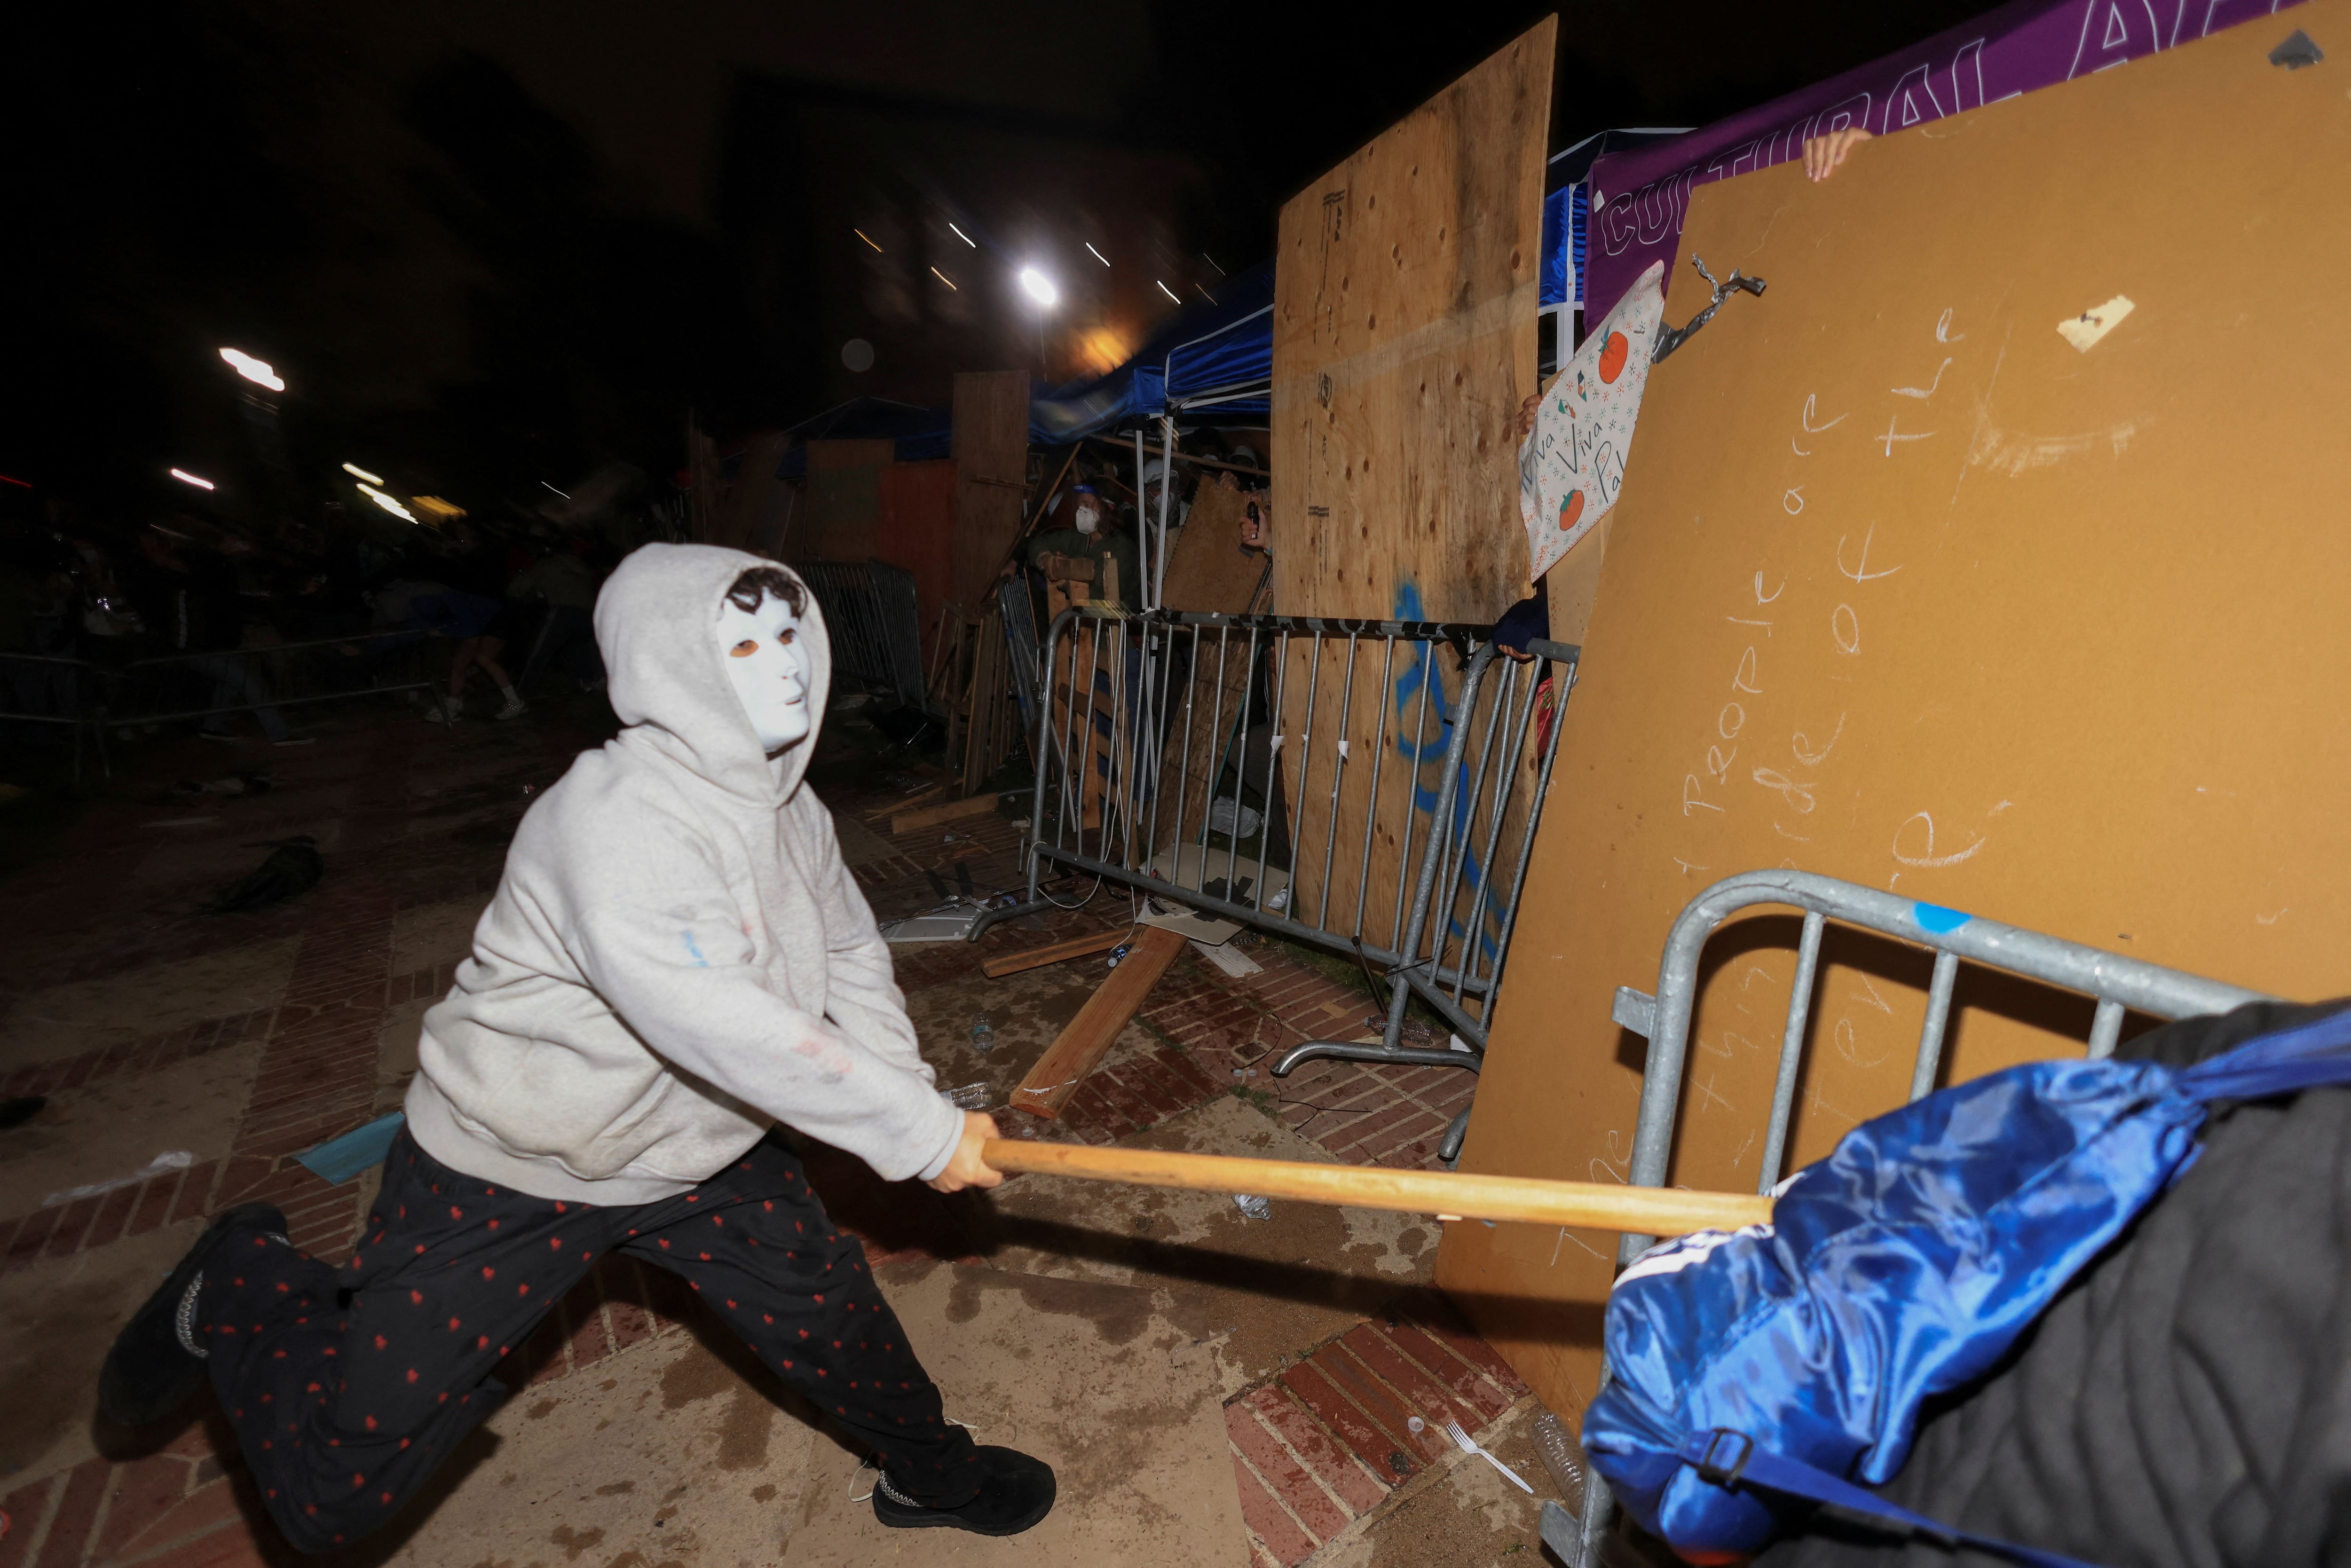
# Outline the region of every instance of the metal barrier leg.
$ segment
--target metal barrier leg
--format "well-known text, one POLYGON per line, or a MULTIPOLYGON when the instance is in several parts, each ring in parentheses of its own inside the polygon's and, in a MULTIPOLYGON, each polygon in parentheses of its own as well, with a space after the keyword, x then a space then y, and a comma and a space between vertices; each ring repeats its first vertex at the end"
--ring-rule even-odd
POLYGON ((1438 1154, 1449 1168, 1457 1166, 1460 1156, 1471 1110, 1465 1108, 1452 1121, 1438 1145, 1438 1154))

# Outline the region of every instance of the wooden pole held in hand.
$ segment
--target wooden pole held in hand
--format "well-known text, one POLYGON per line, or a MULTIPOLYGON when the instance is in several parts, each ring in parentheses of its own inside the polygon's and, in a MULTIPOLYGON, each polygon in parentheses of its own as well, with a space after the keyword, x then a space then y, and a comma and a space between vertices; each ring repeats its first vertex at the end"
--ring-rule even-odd
POLYGON ((1699 1229, 1730 1229, 1771 1220, 1773 1200, 1763 1196, 1441 1172, 991 1139, 983 1145, 982 1160, 995 1170, 1217 1192, 1242 1193, 1332 1205, 1671 1237, 1699 1229))

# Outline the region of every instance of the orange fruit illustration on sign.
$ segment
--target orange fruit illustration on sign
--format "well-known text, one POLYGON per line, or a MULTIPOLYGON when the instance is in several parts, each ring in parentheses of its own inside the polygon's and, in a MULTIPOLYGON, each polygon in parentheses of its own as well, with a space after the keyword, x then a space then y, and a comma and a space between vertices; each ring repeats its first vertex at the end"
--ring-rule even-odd
POLYGON ((1604 383, 1614 383, 1625 367, 1629 354, 1629 343, 1623 333, 1611 331, 1599 358, 1599 373, 1604 383))
POLYGON ((1584 505, 1583 491, 1578 489, 1570 492, 1562 503, 1558 525, 1562 532, 1572 530, 1580 517, 1584 505))

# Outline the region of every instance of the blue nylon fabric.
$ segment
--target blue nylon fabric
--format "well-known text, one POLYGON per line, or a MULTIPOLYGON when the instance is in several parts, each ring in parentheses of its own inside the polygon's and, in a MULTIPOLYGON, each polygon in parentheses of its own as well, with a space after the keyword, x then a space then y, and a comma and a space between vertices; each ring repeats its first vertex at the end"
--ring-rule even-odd
POLYGON ((1586 240, 1588 187, 1580 182, 1546 193, 1542 208, 1541 263, 1539 282, 1539 306, 1547 307, 1567 303, 1578 297, 1574 280, 1583 273, 1586 240))
POLYGON ((1720 1428, 1748 1436, 1756 1448, 1866 1486, 1890 1480, 1909 1454, 1922 1403, 1989 1372, 2070 1280, 2192 1164, 2209 1103, 2351 1082, 2351 1011, 2254 1040, 2181 1073, 2153 1061, 2072 1061, 2024 1065, 1946 1090, 1855 1128, 1825 1160, 1798 1174, 1779 1197, 1771 1225, 1697 1234, 1656 1247, 1620 1276, 1607 1307, 1604 1341, 1611 1381, 1588 1409, 1583 1433, 1592 1461, 1635 1518, 1684 1553, 1760 1551, 1798 1503, 1751 1484, 1727 1489, 1703 1478, 1681 1456, 1691 1436, 1720 1428))
MULTIPOLYGON (((1946 1526, 1823 1472, 1765 1451, 1750 1450, 1738 1474, 1741 1480, 1818 1502, 1825 1502, 1945 1541, 1969 1544, 2034 1568, 2093 1568, 2080 1560, 1946 1526)), ((1689 1465, 1721 1464, 1738 1450, 1736 1441, 1718 1442, 1715 1434, 1698 1434, 1686 1442, 1679 1455, 1689 1465)))
MULTIPOLYGON (((1270 258, 1219 283, 1213 300, 1193 300, 1163 323, 1130 361, 1093 381, 1069 382, 1031 401, 1030 439, 1045 444, 1063 444, 1177 408, 1206 392, 1270 379, 1273 263, 1270 258)), ((1259 396, 1215 403, 1216 414, 1269 412, 1270 398, 1259 396)))

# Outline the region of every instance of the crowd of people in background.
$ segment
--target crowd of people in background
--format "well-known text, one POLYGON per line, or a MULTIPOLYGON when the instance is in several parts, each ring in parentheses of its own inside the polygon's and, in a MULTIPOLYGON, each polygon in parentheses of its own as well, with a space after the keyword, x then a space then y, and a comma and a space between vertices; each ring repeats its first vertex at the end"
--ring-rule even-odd
POLYGON ((386 684, 395 665, 414 687, 419 671, 430 672, 431 689, 406 693, 426 719, 448 726, 466 716, 471 676, 479 670, 496 701, 475 707, 483 717, 510 719, 528 710, 528 691, 599 691, 604 677, 590 622, 598 586, 636 540, 624 527, 563 528, 539 519, 499 527, 460 518, 442 528, 378 522, 329 509, 318 524, 251 528, 178 510, 128 526, 95 521, 67 502, 51 502, 41 514, 0 517, 0 744, 57 747, 70 742, 74 725, 99 714, 124 731, 165 730, 230 740, 256 726, 264 740, 290 747, 308 739, 276 703, 299 694, 278 689, 298 660, 305 685, 359 690, 386 684))

